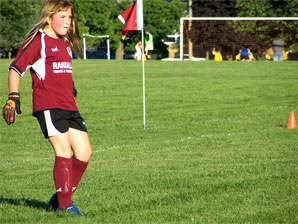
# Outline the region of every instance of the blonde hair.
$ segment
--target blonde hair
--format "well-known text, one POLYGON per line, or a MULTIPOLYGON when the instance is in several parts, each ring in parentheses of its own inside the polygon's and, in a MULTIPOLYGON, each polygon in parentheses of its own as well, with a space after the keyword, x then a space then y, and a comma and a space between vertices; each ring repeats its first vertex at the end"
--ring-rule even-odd
POLYGON ((61 11, 67 10, 71 7, 72 17, 71 25, 65 37, 63 37, 68 39, 76 54, 82 53, 81 52, 81 46, 79 42, 79 32, 77 22, 74 13, 74 6, 70 1, 66 0, 46 0, 43 5, 41 9, 39 21, 33 27, 28 33, 26 39, 26 41, 28 41, 26 45, 28 45, 33 39, 40 29, 44 29, 47 24, 48 26, 48 20, 53 17, 53 15, 61 11))

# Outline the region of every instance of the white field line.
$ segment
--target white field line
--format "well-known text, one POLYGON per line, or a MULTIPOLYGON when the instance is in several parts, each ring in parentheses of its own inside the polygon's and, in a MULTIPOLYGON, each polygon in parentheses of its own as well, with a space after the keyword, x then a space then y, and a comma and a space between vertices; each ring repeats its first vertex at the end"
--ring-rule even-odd
MULTIPOLYGON (((243 135, 247 134, 251 134, 253 132, 232 132, 230 133, 211 134, 207 134, 198 136, 189 136, 174 140, 170 140, 154 139, 154 141, 177 142, 182 142, 200 139, 207 138, 213 138, 230 137, 243 135)), ((40 162, 41 161, 49 161, 53 162, 54 158, 42 158, 38 157, 40 158, 24 159, 20 160, 22 161, 11 161, 13 160, 8 161, 4 161, 0 163, 0 168, 2 168, 22 163, 23 164, 40 162)), ((104 146, 103 146, 98 149, 94 150, 92 150, 92 154, 100 153, 111 150, 116 150, 129 147, 131 145, 125 145, 104 146)), ((261 130, 256 131, 258 132, 264 132, 269 130, 267 129, 263 129, 261 130)), ((255 130, 254 133, 256 132, 255 130)))

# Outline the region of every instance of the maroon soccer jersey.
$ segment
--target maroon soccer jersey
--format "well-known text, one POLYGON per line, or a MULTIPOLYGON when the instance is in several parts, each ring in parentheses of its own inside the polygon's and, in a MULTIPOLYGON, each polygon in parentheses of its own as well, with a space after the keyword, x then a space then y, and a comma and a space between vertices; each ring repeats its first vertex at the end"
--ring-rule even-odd
POLYGON ((72 51, 68 41, 62 38, 53 38, 49 36, 48 36, 42 29, 26 47, 26 41, 18 52, 17 56, 8 69, 13 69, 18 72, 20 76, 24 75, 26 70, 30 69, 32 79, 33 99, 33 114, 38 111, 55 108, 67 110, 77 111, 77 108, 73 93, 72 68, 72 51))

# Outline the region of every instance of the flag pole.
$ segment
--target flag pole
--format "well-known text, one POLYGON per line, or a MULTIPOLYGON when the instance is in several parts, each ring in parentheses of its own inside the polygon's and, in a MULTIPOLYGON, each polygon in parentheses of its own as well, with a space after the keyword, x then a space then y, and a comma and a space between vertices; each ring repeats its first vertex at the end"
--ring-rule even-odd
POLYGON ((144 53, 144 38, 143 17, 143 4, 142 0, 138 0, 118 16, 121 22, 125 24, 125 26, 121 33, 122 39, 124 39, 128 31, 130 31, 141 30, 142 32, 142 65, 143 85, 143 116, 144 122, 143 127, 144 125, 144 130, 146 130, 146 126, 145 99, 145 71, 144 60, 145 62, 144 53))
POLYGON ((145 66, 144 47, 144 28, 143 11, 143 1, 141 0, 137 0, 138 10, 139 8, 141 12, 141 16, 139 15, 142 18, 138 18, 141 20, 141 24, 142 40, 142 68, 143 86, 143 122, 144 120, 143 127, 145 131, 146 129, 146 114, 145 97, 145 66))
POLYGON ((145 102, 145 73, 144 58, 144 30, 142 26, 142 67, 143 83, 143 112, 144 126, 144 130, 146 130, 146 117, 145 102))

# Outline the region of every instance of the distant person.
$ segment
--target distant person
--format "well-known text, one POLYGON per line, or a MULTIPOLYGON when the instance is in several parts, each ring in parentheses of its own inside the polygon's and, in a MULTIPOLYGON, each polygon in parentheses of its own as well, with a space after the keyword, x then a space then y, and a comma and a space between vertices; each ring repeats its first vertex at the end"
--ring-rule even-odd
POLYGON ((271 58, 270 54, 266 53, 265 54, 265 60, 267 61, 271 61, 272 58, 271 58))
POLYGON ((145 31, 145 53, 148 60, 152 59, 151 58, 152 50, 153 52, 154 48, 153 37, 151 33, 150 33, 148 28, 146 28, 145 31))
POLYGON ((240 52, 240 60, 242 61, 246 61, 250 59, 250 53, 248 49, 247 48, 243 48, 240 52))
POLYGON ((240 56, 241 51, 240 49, 238 53, 235 57, 236 62, 237 61, 240 61, 241 59, 241 54, 240 56))
POLYGON ((288 59, 288 53, 284 51, 282 51, 283 57, 283 61, 289 60, 288 59))
POLYGON ((214 48, 212 49, 212 53, 214 56, 214 61, 222 61, 223 60, 222 57, 221 53, 219 49, 214 48))
POLYGON ((141 40, 138 40, 135 46, 136 53, 135 54, 135 59, 139 61, 142 59, 142 44, 141 40))
POLYGON ((283 52, 282 54, 283 48, 283 42, 280 38, 280 34, 276 35, 272 42, 272 46, 274 54, 273 55, 273 60, 276 61, 283 61, 283 52))
POLYGON ((263 51, 262 54, 261 60, 262 59, 263 60, 270 61, 271 60, 271 56, 270 55, 267 51, 263 51))
MULTIPOLYGON (((21 114, 19 86, 20 80, 25 74, 26 70, 30 70, 32 81, 33 116, 38 120, 42 132, 53 148, 55 153, 55 160, 53 170, 53 174, 55 186, 55 192, 50 199, 49 203, 56 213, 65 212, 73 215, 82 216, 82 214, 72 201, 72 195, 76 190, 83 175, 88 165, 88 162, 91 155, 91 148, 85 123, 78 110, 76 103, 72 72, 72 47, 78 54, 81 48, 78 39, 79 35, 77 27, 77 23, 74 14, 74 7, 70 0, 46 0, 43 5, 39 21, 34 26, 29 33, 25 41, 19 49, 16 57, 9 67, 8 84, 9 93, 7 101, 3 108, 3 117, 8 125, 14 123, 15 119, 15 114, 21 114)), ((35 186, 31 186, 33 191, 41 187, 35 186)), ((17 136, 11 136, 12 140, 17 138, 17 136)))
POLYGON ((250 61, 254 61, 257 59, 255 59, 253 54, 250 49, 251 48, 248 48, 249 54, 249 59, 250 61))

